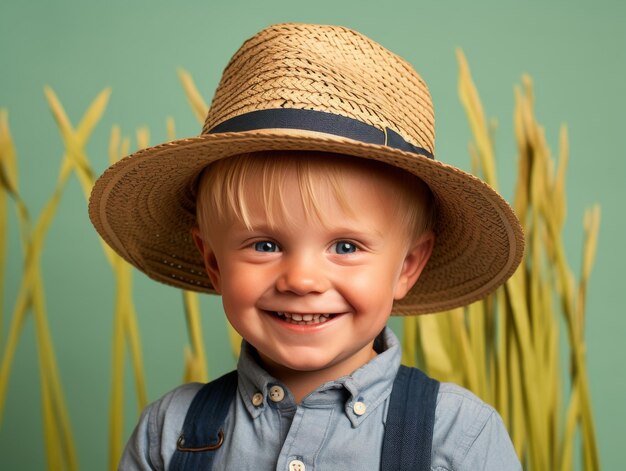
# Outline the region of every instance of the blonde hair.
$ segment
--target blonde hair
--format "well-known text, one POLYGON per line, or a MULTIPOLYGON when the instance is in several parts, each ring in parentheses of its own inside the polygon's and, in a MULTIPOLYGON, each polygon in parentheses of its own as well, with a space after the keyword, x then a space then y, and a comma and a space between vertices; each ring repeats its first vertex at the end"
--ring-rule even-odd
POLYGON ((197 217, 199 226, 203 232, 210 226, 219 226, 234 221, 242 221, 250 230, 252 226, 250 215, 250 197, 260 202, 269 226, 273 228, 290 220, 283 202, 288 198, 300 197, 307 216, 314 218, 322 224, 326 222, 320 206, 321 195, 327 195, 329 191, 347 215, 354 215, 344 190, 342 178, 347 166, 356 164, 372 174, 393 182, 397 199, 394 217, 399 218, 401 226, 405 228, 407 237, 416 238, 434 226, 434 200, 429 188, 422 180, 406 171, 374 160, 312 151, 265 151, 237 155, 214 162, 205 169, 200 177, 197 189, 197 217), (285 195, 283 182, 295 173, 298 182, 299 195, 285 195), (251 195, 250 189, 253 184, 258 193, 251 195))

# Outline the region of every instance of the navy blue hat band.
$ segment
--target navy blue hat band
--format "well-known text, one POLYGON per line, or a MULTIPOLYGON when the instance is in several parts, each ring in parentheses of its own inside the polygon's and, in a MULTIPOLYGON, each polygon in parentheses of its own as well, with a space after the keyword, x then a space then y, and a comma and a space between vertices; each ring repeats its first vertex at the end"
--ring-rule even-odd
POLYGON ((326 133, 344 137, 366 143, 383 145, 421 155, 434 159, 433 154, 427 150, 407 142, 401 135, 389 128, 384 131, 355 119, 331 113, 313 110, 286 108, 258 110, 233 117, 217 125, 208 131, 209 134, 228 132, 239 132, 255 130, 279 128, 288 129, 296 129, 326 133))

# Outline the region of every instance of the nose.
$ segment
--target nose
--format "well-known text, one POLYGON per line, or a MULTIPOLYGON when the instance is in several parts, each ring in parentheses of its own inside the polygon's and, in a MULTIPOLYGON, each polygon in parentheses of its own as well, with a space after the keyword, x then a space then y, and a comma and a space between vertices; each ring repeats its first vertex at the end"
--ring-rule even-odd
POLYGON ((305 254, 299 254, 283 258, 282 270, 276 282, 276 289, 280 292, 286 293, 289 292, 299 295, 303 295, 313 293, 321 293, 329 289, 330 283, 324 272, 323 262, 305 254))

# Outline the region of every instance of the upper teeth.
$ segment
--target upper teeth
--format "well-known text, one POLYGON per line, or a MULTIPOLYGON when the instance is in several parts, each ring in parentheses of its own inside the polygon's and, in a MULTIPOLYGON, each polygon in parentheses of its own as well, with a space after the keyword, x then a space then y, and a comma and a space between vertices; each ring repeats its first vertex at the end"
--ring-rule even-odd
POLYGON ((303 314, 284 312, 277 312, 278 315, 286 317, 291 319, 295 321, 309 321, 316 320, 322 317, 328 318, 331 314, 303 314))

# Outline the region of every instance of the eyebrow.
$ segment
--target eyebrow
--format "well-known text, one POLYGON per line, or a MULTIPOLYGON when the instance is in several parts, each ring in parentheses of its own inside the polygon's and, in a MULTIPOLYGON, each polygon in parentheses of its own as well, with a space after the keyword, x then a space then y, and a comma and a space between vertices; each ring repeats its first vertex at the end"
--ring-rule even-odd
POLYGON ((358 236, 359 234, 368 233, 368 234, 373 233, 378 237, 383 237, 384 233, 375 229, 371 228, 356 228, 356 229, 352 226, 339 226, 337 227, 333 227, 327 228, 332 232, 339 234, 345 234, 348 236, 353 235, 358 236))
MULTIPOLYGON (((383 238, 385 234, 381 231, 368 227, 358 227, 342 225, 335 226, 320 221, 319 224, 331 233, 338 238, 350 238, 361 239, 365 237, 370 238, 373 236, 379 238, 383 238)), ((284 225, 278 224, 273 227, 264 222, 259 224, 256 224, 252 221, 250 230, 242 222, 240 227, 235 228, 235 233, 252 233, 256 232, 270 234, 276 234, 279 236, 284 230, 284 225)))

